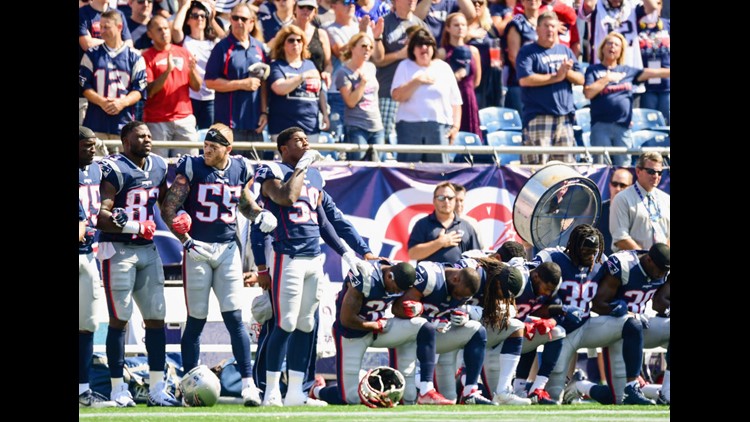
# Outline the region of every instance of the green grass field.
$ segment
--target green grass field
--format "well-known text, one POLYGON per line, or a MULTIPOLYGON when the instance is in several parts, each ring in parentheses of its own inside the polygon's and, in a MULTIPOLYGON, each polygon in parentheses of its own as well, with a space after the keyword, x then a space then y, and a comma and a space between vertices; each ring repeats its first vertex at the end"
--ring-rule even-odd
POLYGON ((503 406, 493 407, 476 405, 470 406, 428 406, 422 405, 402 406, 392 409, 370 409, 361 405, 353 406, 330 406, 319 408, 300 407, 280 408, 246 408, 238 404, 221 404, 208 408, 150 408, 141 404, 134 408, 94 409, 79 409, 79 420, 92 421, 160 421, 169 420, 190 421, 217 421, 228 422, 253 420, 258 421, 370 421, 385 422, 414 421, 436 422, 443 421, 465 421, 470 422, 486 420, 519 421, 664 421, 670 420, 670 411, 668 406, 607 406, 595 404, 556 406, 503 406))

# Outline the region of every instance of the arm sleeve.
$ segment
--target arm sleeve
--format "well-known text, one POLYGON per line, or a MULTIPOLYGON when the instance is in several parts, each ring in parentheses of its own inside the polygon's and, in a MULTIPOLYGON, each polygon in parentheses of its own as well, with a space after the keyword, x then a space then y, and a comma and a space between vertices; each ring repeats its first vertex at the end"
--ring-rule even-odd
POLYGON ((266 265, 265 244, 265 237, 271 235, 262 232, 259 227, 259 224, 251 224, 251 233, 250 237, 251 245, 250 244, 253 254, 253 258, 256 265, 266 265))
POLYGON ((351 222, 344 218, 343 213, 337 208, 330 195, 323 191, 323 199, 322 203, 323 209, 327 218, 332 225, 337 235, 342 239, 356 252, 362 256, 372 251, 367 244, 357 231, 351 222))
POLYGON ((338 254, 343 256, 346 251, 346 248, 337 234, 333 226, 328 219, 322 205, 319 205, 316 209, 318 216, 318 220, 320 228, 320 234, 325 243, 335 250, 338 254))

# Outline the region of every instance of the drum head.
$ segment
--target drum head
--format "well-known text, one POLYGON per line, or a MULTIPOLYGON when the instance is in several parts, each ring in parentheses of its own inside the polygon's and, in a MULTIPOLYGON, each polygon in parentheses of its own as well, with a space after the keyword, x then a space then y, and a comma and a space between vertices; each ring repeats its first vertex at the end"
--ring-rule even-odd
POLYGON ((550 164, 539 170, 528 179, 517 196, 513 208, 513 223, 518 234, 527 242, 532 244, 538 249, 566 245, 570 234, 575 226, 582 224, 596 225, 601 212, 601 196, 597 185, 590 179, 583 176, 571 167, 564 164, 550 164))

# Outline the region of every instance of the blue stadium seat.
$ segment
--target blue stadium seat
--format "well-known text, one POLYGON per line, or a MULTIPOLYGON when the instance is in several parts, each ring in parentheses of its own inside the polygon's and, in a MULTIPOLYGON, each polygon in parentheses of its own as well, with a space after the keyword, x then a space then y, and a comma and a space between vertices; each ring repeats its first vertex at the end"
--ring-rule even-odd
MULTIPOLYGON (((479 136, 474 133, 469 132, 459 131, 453 144, 455 146, 479 146, 484 145, 479 136)), ((484 162, 491 163, 492 161, 491 156, 479 155, 470 157, 466 154, 448 154, 449 160, 451 162, 458 163, 472 162, 484 162), (481 159, 489 156, 489 160, 483 160, 481 159)))
POLYGON ((479 118, 483 133, 488 133, 500 130, 509 131, 507 130, 518 131, 522 131, 522 124, 521 117, 518 111, 510 108, 496 107, 486 107, 479 110, 479 118))
MULTIPOLYGON (((331 133, 323 131, 319 132, 318 143, 325 144, 325 143, 330 144, 335 144, 336 142, 331 133)), ((330 156, 333 160, 338 160, 338 152, 334 151, 328 151, 320 150, 320 153, 324 156, 330 156)))
POLYGON ((645 129, 643 130, 633 131, 631 135, 633 139, 633 147, 639 149, 645 146, 654 147, 669 147, 670 143, 669 134, 659 131, 645 129))
POLYGON ((669 133, 669 126, 667 126, 664 116, 659 110, 642 108, 633 108, 631 129, 633 132, 647 129, 650 130, 656 130, 669 133))
MULTIPOLYGON (((487 134, 487 143, 491 146, 522 146, 522 135, 520 132, 512 131, 497 131, 487 134)), ((501 165, 508 165, 511 161, 520 160, 520 154, 506 153, 497 154, 501 165)))
POLYGON ((573 85, 572 89, 573 93, 574 104, 576 109, 581 109, 585 107, 590 106, 590 100, 585 97, 583 93, 583 85, 573 85))
MULTIPOLYGON (((591 123, 590 108, 586 107, 575 110, 575 124, 573 125, 574 135, 577 146, 583 146, 590 147, 590 137, 591 123)), ((583 154, 578 154, 578 161, 587 161, 587 157, 583 154)))

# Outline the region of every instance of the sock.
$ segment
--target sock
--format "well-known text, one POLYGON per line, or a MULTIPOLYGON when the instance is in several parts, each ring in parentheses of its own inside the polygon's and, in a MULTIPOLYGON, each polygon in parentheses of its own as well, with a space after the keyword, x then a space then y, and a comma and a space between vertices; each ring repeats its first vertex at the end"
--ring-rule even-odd
POLYGON ((634 387, 638 385, 638 381, 636 380, 632 381, 626 382, 626 387, 628 386, 632 386, 634 387))
POLYGON ((116 388, 119 385, 125 382, 123 377, 118 377, 120 378, 111 378, 111 383, 112 389, 116 388))
POLYGON ((423 382, 420 382, 419 390, 420 390, 418 394, 423 395, 430 391, 430 390, 434 389, 434 385, 433 381, 422 381, 423 382))
POLYGON ((149 391, 156 391, 155 389, 158 383, 165 381, 164 380, 164 372, 162 371, 149 371, 149 391))
POLYGON ((187 373, 198 365, 200 354, 200 336, 206 322, 206 319, 199 319, 188 316, 181 340, 181 348, 183 367, 185 373, 187 373))
POLYGON ((287 396, 290 392, 294 394, 300 394, 304 395, 302 388, 302 384, 304 380, 305 373, 303 372, 292 370, 288 370, 288 377, 287 396))
POLYGON ((84 383, 88 386, 89 378, 89 372, 93 355, 93 333, 89 332, 79 332, 78 339, 78 380, 79 384, 84 383))
POLYGON ((526 379, 522 379, 516 378, 513 382, 513 386, 514 394, 518 395, 519 397, 523 397, 525 396, 521 394, 525 394, 527 381, 526 379))
POLYGON ((670 398, 670 373, 671 371, 669 369, 665 371, 662 383, 662 387, 661 390, 664 397, 667 401, 671 403, 670 398))
POLYGON ((467 396, 475 389, 478 389, 478 384, 472 384, 470 385, 465 385, 462 392, 462 396, 466 397, 467 396))
POLYGON ((125 329, 116 329, 109 325, 106 340, 106 352, 110 375, 110 378, 120 379, 122 383, 124 369, 125 341, 125 329))
POLYGON ((241 310, 230 311, 222 312, 222 316, 225 326, 229 333, 233 353, 236 360, 239 373, 242 378, 252 377, 252 366, 250 348, 250 339, 247 330, 242 321, 241 310))
POLYGON ((532 393, 533 392, 537 389, 544 389, 548 381, 548 377, 539 375, 537 375, 535 380, 531 388, 532 393))
POLYGON ((650 399, 655 400, 658 398, 658 394, 661 387, 661 385, 657 384, 647 384, 641 388, 641 390, 645 397, 649 398, 650 399))
MULTIPOLYGON (((417 358, 420 364, 420 380, 433 382, 435 363, 436 365, 436 350, 435 329, 433 324, 424 324, 417 333, 417 358)), ((429 391, 428 389, 423 392, 429 391)))
MULTIPOLYGON (((159 328, 145 328, 145 344, 148 356, 147 358, 149 366, 150 374, 157 373, 161 374, 157 377, 150 375, 152 380, 159 381, 163 380, 166 360, 165 350, 166 340, 166 335, 164 327, 159 328)), ((150 384, 151 386, 155 386, 155 382, 150 384)))
POLYGON ((79 396, 84 393, 90 389, 89 383, 88 382, 86 383, 79 383, 79 396))
POLYGON ((266 391, 265 398, 270 397, 271 393, 276 392, 280 393, 279 386, 281 375, 281 371, 266 371, 266 391))
POLYGON ((579 393, 583 395, 587 395, 590 396, 590 391, 592 387, 596 385, 592 382, 587 380, 582 380, 584 381, 577 381, 575 385, 579 393))
MULTIPOLYGON (((520 359, 520 355, 503 354, 500 355, 500 377, 495 392, 500 393, 511 389, 511 385, 515 369, 520 359)), ((506 342, 511 339, 505 339, 506 342)))

